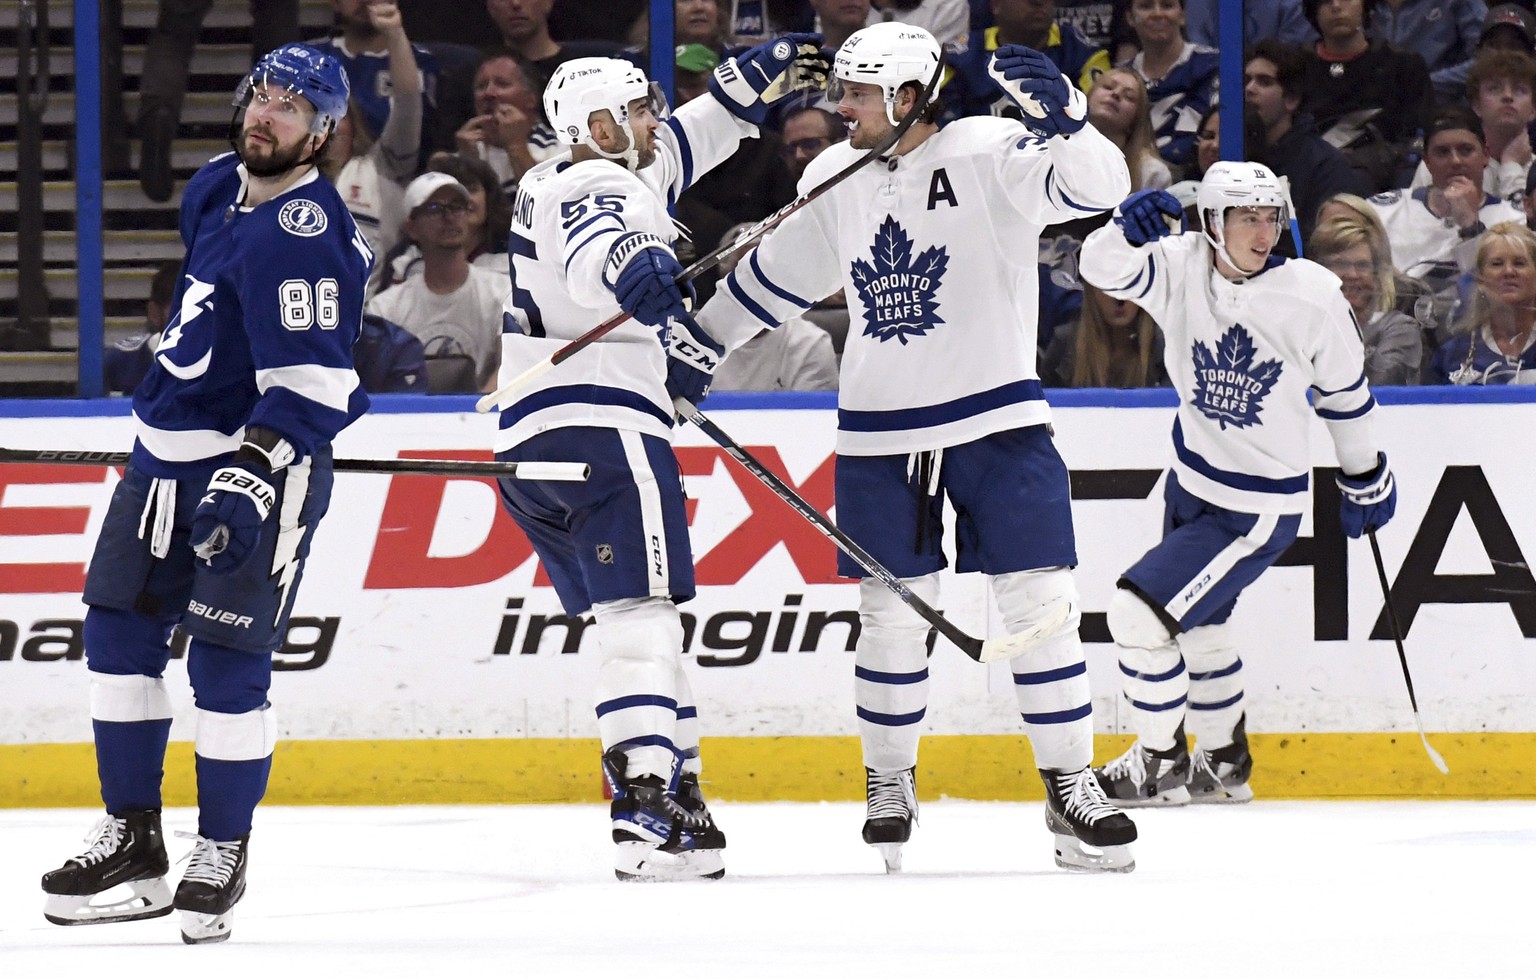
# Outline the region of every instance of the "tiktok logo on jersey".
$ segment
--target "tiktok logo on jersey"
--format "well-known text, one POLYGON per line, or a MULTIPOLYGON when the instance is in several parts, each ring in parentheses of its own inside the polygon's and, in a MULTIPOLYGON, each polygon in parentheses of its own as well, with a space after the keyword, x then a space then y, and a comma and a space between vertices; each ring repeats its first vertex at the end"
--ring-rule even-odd
POLYGON ((902 227, 888 215, 877 232, 872 251, 873 264, 857 258, 851 265, 850 274, 862 303, 866 322, 864 333, 883 342, 894 338, 905 345, 911 337, 925 336, 934 326, 945 322, 937 313, 938 303, 935 296, 948 262, 947 249, 932 246, 913 258, 914 245, 902 227))
POLYGON ((1234 324, 1217 342, 1214 352, 1201 341, 1194 342, 1192 351, 1196 383, 1193 402, 1197 409, 1224 429, 1229 425, 1240 428, 1262 423, 1258 417, 1263 401, 1283 372, 1281 362, 1276 359, 1254 364, 1256 348, 1250 335, 1240 324, 1234 324))

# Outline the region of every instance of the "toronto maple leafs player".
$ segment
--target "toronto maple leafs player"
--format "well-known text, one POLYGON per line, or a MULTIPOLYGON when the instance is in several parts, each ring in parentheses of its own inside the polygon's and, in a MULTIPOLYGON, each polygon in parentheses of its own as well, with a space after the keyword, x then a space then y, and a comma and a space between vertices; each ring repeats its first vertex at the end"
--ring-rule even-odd
POLYGON ((106 815, 93 830, 87 850, 42 877, 47 920, 64 925, 124 921, 182 912, 182 936, 190 944, 228 939, 234 905, 244 893, 253 811, 266 790, 277 728, 268 696, 274 652, 283 636, 316 526, 326 511, 332 486, 331 441, 368 406, 352 360, 372 256, 334 188, 319 176, 315 162, 347 108, 348 82, 338 61, 303 45, 286 45, 263 57, 238 87, 230 137, 236 151, 207 163, 188 183, 179 215, 186 254, 170 320, 133 402, 136 441, 98 538, 82 597, 89 607, 83 626, 97 763, 106 815), (173 626, 189 637, 186 660, 196 707, 195 756, 199 822, 189 863, 172 899, 161 822, 161 778, 173 710, 163 680, 173 626))
MULTIPOLYGON (((1072 567, 1077 563, 1066 469, 1052 442, 1049 411, 1036 370, 1038 239, 1043 226, 1107 210, 1130 188, 1123 155, 1086 121, 1086 99, 1045 55, 1022 46, 1002 45, 991 60, 990 74, 1023 110, 1024 123, 990 116, 959 119, 941 130, 932 122, 941 108, 916 104, 941 57, 938 43, 921 29, 891 21, 853 33, 836 54, 837 107, 852 135, 814 160, 802 177, 802 191, 828 178, 881 140, 909 112, 922 112, 888 156, 856 172, 790 218, 733 271, 699 315, 700 326, 731 349, 843 287, 853 319, 841 366, 836 476, 837 520, 845 531, 931 605, 937 601, 938 572, 948 563, 940 544, 944 499, 957 511, 957 570, 986 573, 1009 633, 1041 630, 1042 640, 1012 662, 1017 700, 1047 792, 1046 822, 1055 835, 1058 864, 1086 870, 1131 870, 1135 826, 1106 800, 1091 771, 1093 724, 1072 567)), ((840 555, 840 574, 862 578, 854 695, 866 769, 867 818, 862 834, 895 871, 917 815, 915 767, 928 690, 927 623, 854 563, 840 555)))
POLYGON ((502 381, 516 377, 621 310, 633 318, 544 374, 502 406, 497 457, 509 461, 580 459, 592 467, 588 481, 563 485, 501 481, 502 502, 532 541, 568 615, 594 615, 601 656, 596 705, 604 771, 611 785, 615 872, 621 879, 680 879, 722 876, 725 837, 715 825, 701 794, 698 713, 682 663, 683 627, 676 603, 694 597, 694 577, 680 473, 671 448, 672 396, 701 397, 709 379, 706 368, 719 351, 688 318, 672 242, 678 236, 667 209, 694 180, 734 154, 741 139, 755 137, 772 103, 803 87, 823 87, 827 70, 817 35, 792 35, 765 43, 719 65, 708 83, 712 96, 693 100, 668 119, 658 90, 630 63, 601 57, 571 60, 558 69, 543 94, 546 114, 568 150, 528 171, 517 188, 509 244, 513 288, 504 315, 502 381))
POLYGON ((1339 460, 1340 523, 1351 538, 1385 525, 1395 510, 1395 479, 1373 432, 1374 400, 1364 376, 1361 333, 1332 273, 1315 263, 1270 254, 1291 216, 1286 189, 1266 166, 1222 161, 1207 171, 1197 197, 1201 230, 1173 234, 1167 221, 1183 214, 1178 200, 1164 191, 1143 191, 1122 202, 1111 223, 1089 235, 1081 252, 1084 279, 1147 310, 1165 330, 1165 365, 1179 396, 1165 500, 1163 539, 1122 575, 1107 612, 1137 740, 1128 752, 1097 771, 1106 792, 1119 803, 1149 805, 1248 801, 1252 762, 1245 731, 1242 667, 1229 619, 1237 598, 1294 540, 1308 495, 1311 414, 1324 420, 1339 460), (1185 720, 1199 744, 1192 758, 1187 749, 1185 720))

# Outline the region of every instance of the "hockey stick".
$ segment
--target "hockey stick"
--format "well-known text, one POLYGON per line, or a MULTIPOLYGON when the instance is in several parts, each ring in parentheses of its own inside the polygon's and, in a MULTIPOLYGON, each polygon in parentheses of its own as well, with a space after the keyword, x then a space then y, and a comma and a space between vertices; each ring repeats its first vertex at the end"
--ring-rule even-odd
POLYGON ((1055 634, 1073 611, 1070 602, 1047 620, 1025 632, 994 639, 981 640, 966 633, 919 597, 901 580, 751 454, 689 401, 680 397, 672 402, 677 411, 696 426, 819 531, 889 589, 904 603, 976 662, 987 663, 1019 656, 1042 639, 1055 634))
MULTIPOLYGON (((675 279, 679 283, 688 282, 716 266, 728 255, 750 244, 857 171, 893 148, 926 109, 943 76, 945 63, 942 54, 933 74, 913 107, 877 145, 838 172, 740 234, 690 265, 675 279)), ((506 398, 629 320, 630 313, 621 311, 579 337, 562 346, 549 357, 535 364, 477 402, 476 411, 483 413, 499 407, 506 398)))
POLYGON ((1423 746, 1435 767, 1443 774, 1449 774, 1449 769, 1443 758, 1428 742, 1416 702, 1416 698, 1403 643, 1402 632, 1390 591, 1389 583, 1375 531, 1371 529, 1367 532, 1377 572, 1392 633, 1414 715, 1423 746))
MULTIPOLYGON (((506 477, 529 480, 566 481, 586 481, 591 468, 585 463, 561 462, 528 462, 520 463, 462 460, 364 459, 334 459, 333 470, 339 472, 440 476, 506 477)), ((130 453, 81 450, 39 450, 0 448, 0 464, 11 463, 62 465, 122 466, 129 462, 130 453)))

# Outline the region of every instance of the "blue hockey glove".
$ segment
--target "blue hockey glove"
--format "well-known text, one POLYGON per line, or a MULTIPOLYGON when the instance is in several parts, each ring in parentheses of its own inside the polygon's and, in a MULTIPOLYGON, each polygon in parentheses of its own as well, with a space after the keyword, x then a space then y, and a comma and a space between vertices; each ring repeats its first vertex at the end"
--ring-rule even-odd
POLYGON ((712 94, 738 117, 754 125, 763 125, 771 104, 797 91, 825 89, 830 72, 830 63, 821 50, 822 35, 810 33, 792 33, 763 43, 719 64, 711 75, 708 85, 712 94))
POLYGON ((696 405, 707 395, 714 374, 725 354, 724 346, 718 343, 688 314, 674 321, 667 347, 667 373, 666 390, 671 397, 682 397, 696 405))
POLYGON ((228 574, 243 566, 257 547, 263 526, 276 502, 272 475, 294 461, 296 454, 291 444, 270 430, 250 426, 240 449, 228 465, 213 472, 207 491, 195 509, 189 538, 197 558, 206 563, 215 574, 228 574))
POLYGON ((1350 538, 1358 538, 1367 532, 1376 530, 1386 525, 1394 515, 1397 496, 1395 480, 1384 453, 1378 453, 1378 464, 1370 471, 1355 477, 1340 472, 1336 477, 1336 483, 1341 492, 1340 519, 1343 530, 1350 538))
POLYGON ((1168 223, 1168 219, 1177 219, 1183 227, 1184 210, 1176 197, 1164 190, 1144 190, 1135 193, 1125 199, 1114 211, 1113 221, 1122 231, 1128 243, 1138 247, 1173 233, 1168 223))
POLYGON ((603 273, 605 283, 613 289, 619 305, 637 321, 663 330, 668 320, 684 316, 695 296, 692 284, 676 282, 683 270, 667 242, 653 234, 636 232, 622 236, 610 251, 603 273))
POLYGON ((1069 136, 1081 130, 1087 121, 1087 99, 1062 73, 1059 67, 1044 54, 1025 46, 1009 44, 999 47, 988 64, 988 73, 1023 110, 1023 124, 1034 134, 1041 137, 1069 136))

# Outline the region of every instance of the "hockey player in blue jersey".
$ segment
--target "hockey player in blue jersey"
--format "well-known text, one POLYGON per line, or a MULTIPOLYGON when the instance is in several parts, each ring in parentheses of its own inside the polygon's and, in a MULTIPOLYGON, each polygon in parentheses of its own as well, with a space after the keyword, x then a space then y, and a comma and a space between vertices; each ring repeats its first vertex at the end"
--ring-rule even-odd
POLYGON ((133 403, 136 440, 95 546, 83 597, 89 607, 83 625, 98 773, 106 815, 95 827, 86 850, 42 878, 47 920, 64 925, 125 921, 182 912, 182 937, 190 944, 228 939, 233 907, 243 894, 253 811, 265 792, 277 730, 268 699, 273 651, 281 644, 315 528, 327 509, 332 484, 331 441, 368 406, 352 362, 372 256, 334 188, 319 176, 315 161, 347 107, 348 84, 338 61, 303 45, 286 45, 263 57, 237 89, 231 135, 235 150, 204 165, 186 186, 179 221, 186 252, 170 321, 133 403), (189 637, 186 658, 194 699, 198 827, 190 861, 172 899, 161 822, 161 778, 173 710, 163 679, 173 627, 189 637))
MULTIPOLYGON (((838 50, 833 72, 842 90, 836 109, 850 129, 850 140, 826 150, 805 169, 802 191, 828 178, 884 138, 909 112, 922 112, 885 159, 857 171, 789 218, 731 273, 697 317, 702 328, 731 350, 842 287, 853 320, 840 368, 835 511, 839 526, 930 605, 937 601, 945 502, 956 509, 956 569, 985 574, 1009 634, 1037 633, 1039 641, 1011 662, 1016 699, 1046 791, 1046 818, 1060 866, 1087 871, 1129 871, 1136 830, 1130 819, 1107 802, 1091 772, 1093 722, 1072 567, 1077 563, 1067 471, 1050 437, 1050 412, 1036 371, 1038 241, 1044 226, 1107 211, 1130 189, 1124 155, 1088 123, 1086 98, 1045 54, 1017 45, 1000 46, 989 63, 989 75, 1020 108, 1023 122, 982 115, 935 126, 939 106, 917 109, 918 97, 940 61, 939 45, 927 31, 892 21, 858 30, 838 50)), ((927 623, 846 556, 839 556, 839 574, 862 578, 854 689, 866 771, 867 817, 862 835, 895 871, 917 815, 916 764, 928 693, 927 623)))
POLYGON ((559 66, 543 94, 545 112, 567 150, 529 170, 518 185, 509 240, 513 285, 504 316, 501 377, 514 378, 622 309, 633 317, 587 349, 545 372, 502 405, 496 451, 504 461, 578 459, 592 466, 589 480, 566 487, 501 480, 502 502, 532 542, 568 615, 593 615, 602 659, 595 692, 603 768, 613 790, 612 819, 616 874, 623 879, 680 879, 722 876, 724 837, 711 818, 700 789, 699 719, 682 662, 683 626, 676 604, 694 596, 694 578, 679 468, 670 446, 673 422, 672 396, 702 397, 714 348, 687 316, 673 244, 678 234, 667 209, 695 179, 732 156, 742 139, 756 136, 772 102, 825 82, 817 35, 792 35, 765 43, 721 64, 710 79, 710 95, 691 100, 668 119, 656 90, 631 63, 605 58, 577 58, 559 66))
POLYGON ((1121 805, 1178 805, 1187 802, 1242 802, 1252 798, 1243 696, 1242 665, 1229 619, 1239 594, 1276 560, 1295 538, 1308 495, 1311 414, 1324 420, 1343 471, 1338 475, 1341 527, 1352 538, 1385 525, 1395 511, 1396 481, 1374 435, 1374 400, 1365 378, 1361 334, 1335 275, 1316 263, 1271 255, 1289 219, 1289 194, 1267 166, 1225 161, 1212 166, 1201 183, 1197 203, 1202 230, 1173 234, 1168 223, 1183 214, 1177 199, 1163 191, 1144 191, 1125 199, 1109 223, 1086 239, 1081 254, 1082 277, 1116 297, 1134 301, 1153 316, 1165 332, 1165 363, 1180 398, 1173 430, 1173 466, 1165 484, 1164 539, 1123 574, 1108 609, 1108 626, 1118 648, 1123 690, 1138 741, 1123 755, 1097 771, 1106 792, 1121 805), (1198 745, 1192 757, 1186 743, 1186 720, 1198 745))

